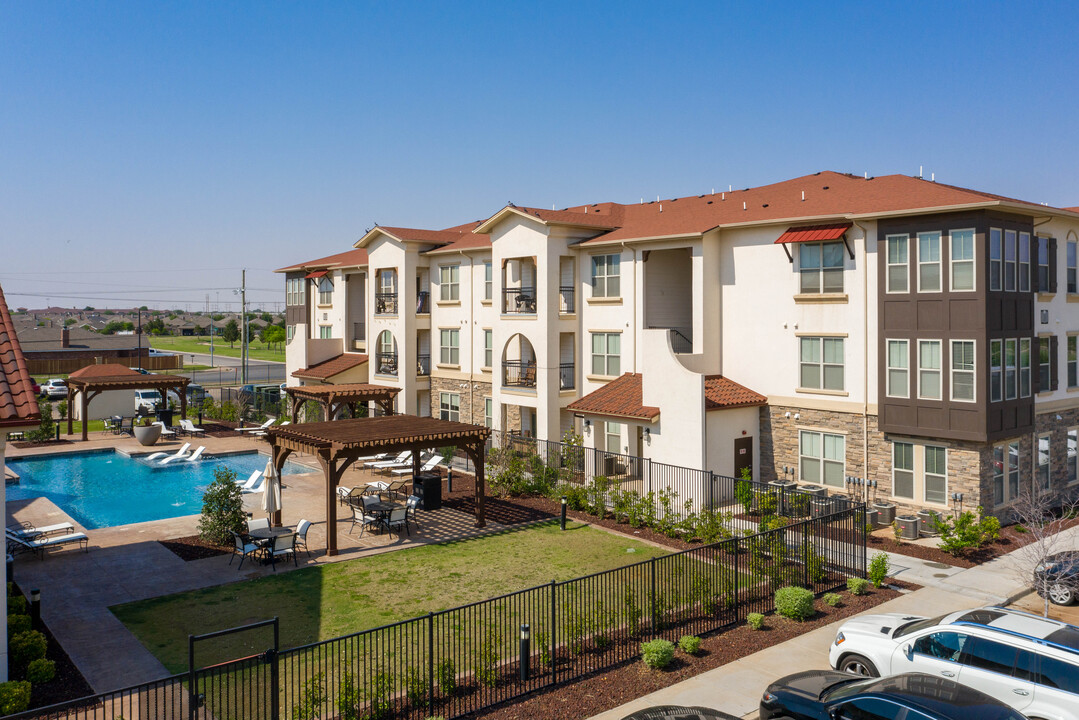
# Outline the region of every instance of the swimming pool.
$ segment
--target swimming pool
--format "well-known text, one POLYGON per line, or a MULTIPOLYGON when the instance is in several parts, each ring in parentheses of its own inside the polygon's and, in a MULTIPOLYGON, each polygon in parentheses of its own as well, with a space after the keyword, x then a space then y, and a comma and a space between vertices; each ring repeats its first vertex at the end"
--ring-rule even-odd
MULTIPOLYGON (((16 500, 46 497, 86 528, 95 529, 201 513, 203 492, 214 479, 213 470, 223 465, 235 471, 239 480, 246 480, 255 469, 264 469, 269 456, 257 452, 227 455, 217 458, 207 458, 194 463, 176 462, 164 467, 156 467, 113 451, 71 453, 21 459, 9 459, 8 464, 20 477, 20 484, 7 487, 7 500, 16 500)), ((282 475, 311 472, 312 468, 286 461, 282 475)))

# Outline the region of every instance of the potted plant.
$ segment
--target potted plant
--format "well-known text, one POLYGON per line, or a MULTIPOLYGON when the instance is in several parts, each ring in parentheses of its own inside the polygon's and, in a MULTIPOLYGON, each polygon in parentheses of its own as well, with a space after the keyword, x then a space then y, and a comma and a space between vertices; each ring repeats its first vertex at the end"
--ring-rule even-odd
POLYGON ((136 440, 143 446, 152 446, 157 442, 161 434, 162 426, 153 424, 150 417, 143 417, 135 420, 133 426, 133 433, 136 440))

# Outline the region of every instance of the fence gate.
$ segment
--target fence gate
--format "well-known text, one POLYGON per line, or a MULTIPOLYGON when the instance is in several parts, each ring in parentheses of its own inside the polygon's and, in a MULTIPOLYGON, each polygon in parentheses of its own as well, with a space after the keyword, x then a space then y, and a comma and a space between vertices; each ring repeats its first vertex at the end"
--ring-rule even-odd
MULTIPOLYGON (((189 635, 188 720, 220 720, 226 718, 243 718, 247 720, 279 720, 280 713, 279 676, 279 628, 278 617, 273 619, 200 635, 189 635), (264 651, 235 659, 202 666, 196 665, 196 645, 212 639, 221 639, 271 626, 273 630, 272 646, 264 651)), ((227 639, 222 645, 229 647, 227 639)))

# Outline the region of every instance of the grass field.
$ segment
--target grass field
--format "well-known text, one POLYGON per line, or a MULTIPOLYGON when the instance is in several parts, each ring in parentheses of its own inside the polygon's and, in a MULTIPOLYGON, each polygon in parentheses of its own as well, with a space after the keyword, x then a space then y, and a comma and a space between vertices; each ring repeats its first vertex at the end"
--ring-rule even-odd
MULTIPOLYGON (((155 349, 168 352, 187 353, 199 353, 208 354, 210 350, 209 338, 186 336, 152 336, 150 340, 151 346, 155 349)), ((249 344, 249 355, 251 359, 285 362, 285 355, 283 344, 279 344, 270 349, 260 342, 255 341, 249 344)), ((214 355, 239 358, 241 354, 241 344, 237 341, 233 347, 218 338, 214 343, 214 355)))
MULTIPOLYGON (((666 550, 574 523, 563 533, 554 522, 473 539, 398 551, 112 607, 114 613, 172 673, 187 669, 187 635, 203 633, 279 616, 283 648, 331 638, 557 580, 564 580, 667 554, 666 550)), ((224 658, 241 656, 251 651, 244 639, 214 649, 224 658)))

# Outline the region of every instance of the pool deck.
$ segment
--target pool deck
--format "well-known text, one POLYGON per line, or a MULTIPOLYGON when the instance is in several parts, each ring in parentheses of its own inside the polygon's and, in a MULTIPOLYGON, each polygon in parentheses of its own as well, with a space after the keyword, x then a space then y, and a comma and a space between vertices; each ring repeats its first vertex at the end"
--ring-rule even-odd
MULTIPOLYGON (((70 521, 91 539, 88 553, 70 547, 49 552, 42 561, 31 555, 19 555, 14 564, 14 578, 24 590, 41 589, 42 617, 96 692, 109 691, 165 677, 168 671, 107 608, 113 605, 263 576, 275 572, 269 567, 246 561, 241 572, 227 555, 185 562, 157 541, 197 534, 197 515, 87 531, 50 501, 41 498, 7 502, 7 524, 26 521, 39 525, 70 521)), ((348 535, 351 513, 339 505, 338 532, 340 555, 331 558, 325 555, 326 532, 323 476, 312 456, 294 455, 289 459, 312 467, 312 473, 283 476, 282 502, 283 524, 294 528, 302 517, 313 522, 307 538, 310 555, 298 554, 299 568, 349 560, 415 546, 496 532, 503 527, 491 522, 482 530, 475 528, 473 516, 444 507, 438 511, 417 513, 421 526, 409 536, 369 533, 348 535)), ((147 450, 132 439, 106 436, 57 448, 11 449, 8 456, 14 458, 112 447, 135 454, 147 450)), ((209 455, 255 449, 266 451, 267 443, 238 433, 236 437, 199 439, 209 455)), ((347 487, 375 479, 366 471, 348 470, 341 483, 347 487)), ((251 495, 254 517, 263 515, 256 507, 262 495, 251 495)), ((178 448, 182 441, 170 441, 154 449, 178 448)), ((293 564, 278 563, 276 572, 293 571, 293 564)))

